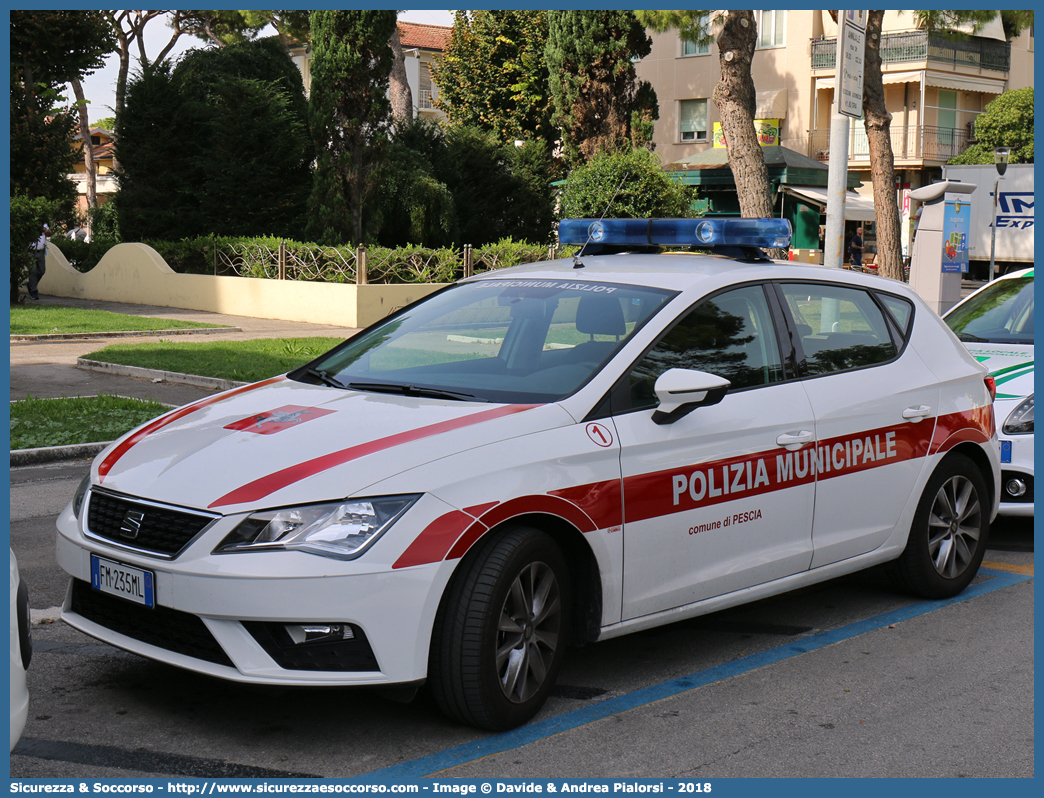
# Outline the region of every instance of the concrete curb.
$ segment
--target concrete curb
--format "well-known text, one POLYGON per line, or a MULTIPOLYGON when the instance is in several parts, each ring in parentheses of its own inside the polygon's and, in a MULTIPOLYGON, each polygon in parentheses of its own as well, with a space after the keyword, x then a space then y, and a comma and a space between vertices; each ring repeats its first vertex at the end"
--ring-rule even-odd
POLYGON ((91 443, 18 450, 11 450, 10 455, 10 466, 15 467, 69 460, 92 458, 108 446, 112 442, 97 442, 91 443))
POLYGON ((244 382, 137 367, 121 365, 79 358, 77 362, 77 368, 122 376, 126 376, 150 380, 154 382, 166 382, 218 390, 227 390, 249 384, 244 382))
POLYGON ((240 327, 217 327, 215 328, 195 328, 164 330, 134 331, 118 331, 95 333, 65 333, 30 335, 10 335, 10 343, 25 343, 70 340, 97 339, 116 337, 137 337, 206 334, 237 332, 243 332, 240 327))

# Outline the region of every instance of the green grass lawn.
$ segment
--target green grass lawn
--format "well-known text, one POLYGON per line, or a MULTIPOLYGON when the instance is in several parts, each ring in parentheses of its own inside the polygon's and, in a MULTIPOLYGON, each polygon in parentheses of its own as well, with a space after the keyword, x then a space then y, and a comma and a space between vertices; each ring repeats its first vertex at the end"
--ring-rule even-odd
POLYGON ((170 409, 158 402, 102 395, 97 397, 50 399, 29 398, 10 403, 11 445, 11 450, 110 441, 170 409))
POLYGON ((50 305, 28 305, 10 308, 11 335, 69 334, 126 331, 146 331, 220 327, 225 325, 219 325, 113 313, 108 311, 50 305))
POLYGON ((341 338, 315 337, 314 338, 260 339, 249 341, 173 341, 163 340, 153 343, 115 344, 83 356, 89 360, 246 382, 253 382, 287 372, 312 360, 341 342, 341 338))

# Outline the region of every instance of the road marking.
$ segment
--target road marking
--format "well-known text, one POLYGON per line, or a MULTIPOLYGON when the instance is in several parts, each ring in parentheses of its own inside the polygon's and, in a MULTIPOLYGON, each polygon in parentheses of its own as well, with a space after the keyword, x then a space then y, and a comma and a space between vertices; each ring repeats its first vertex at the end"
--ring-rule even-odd
POLYGON ((726 679, 883 628, 1029 580, 1030 576, 982 569, 980 575, 991 578, 970 586, 957 597, 938 601, 926 600, 833 630, 823 632, 698 672, 602 701, 503 733, 489 735, 469 743, 355 777, 368 781, 380 779, 398 780, 430 776, 490 756, 519 748, 627 711, 645 706, 726 679))
POLYGON ((1032 563, 1025 565, 1018 565, 988 561, 983 561, 981 565, 985 568, 995 569, 1028 576, 1034 576, 1034 567, 1032 563))

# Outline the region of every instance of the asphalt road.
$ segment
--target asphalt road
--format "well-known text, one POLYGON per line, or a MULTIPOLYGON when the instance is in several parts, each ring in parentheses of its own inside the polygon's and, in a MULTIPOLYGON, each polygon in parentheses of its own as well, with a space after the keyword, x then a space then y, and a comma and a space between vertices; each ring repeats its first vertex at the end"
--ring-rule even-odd
POLYGON ((88 467, 85 461, 13 469, 11 476, 11 536, 21 570, 30 587, 35 651, 29 677, 32 704, 23 738, 11 757, 11 777, 123 778, 148 777, 290 778, 303 776, 414 779, 426 777, 659 777, 707 779, 770 777, 1032 777, 1033 771, 1033 525, 1026 521, 996 523, 985 570, 957 602, 922 602, 895 592, 881 572, 864 573, 737 609, 571 650, 556 693, 533 723, 509 734, 490 734, 450 723, 423 692, 410 704, 394 703, 372 692, 344 689, 274 689, 231 684, 178 670, 110 648, 54 621, 67 584, 53 556, 54 520, 88 467))

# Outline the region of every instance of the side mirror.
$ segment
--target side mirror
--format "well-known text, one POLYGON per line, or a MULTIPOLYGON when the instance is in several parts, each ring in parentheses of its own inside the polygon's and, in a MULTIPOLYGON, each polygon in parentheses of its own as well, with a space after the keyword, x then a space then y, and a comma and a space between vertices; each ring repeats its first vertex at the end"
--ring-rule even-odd
POLYGON ((729 381, 719 376, 702 371, 674 368, 662 373, 655 383, 654 391, 660 404, 651 419, 657 424, 670 424, 685 416, 697 407, 714 405, 721 401, 731 385, 729 381))

